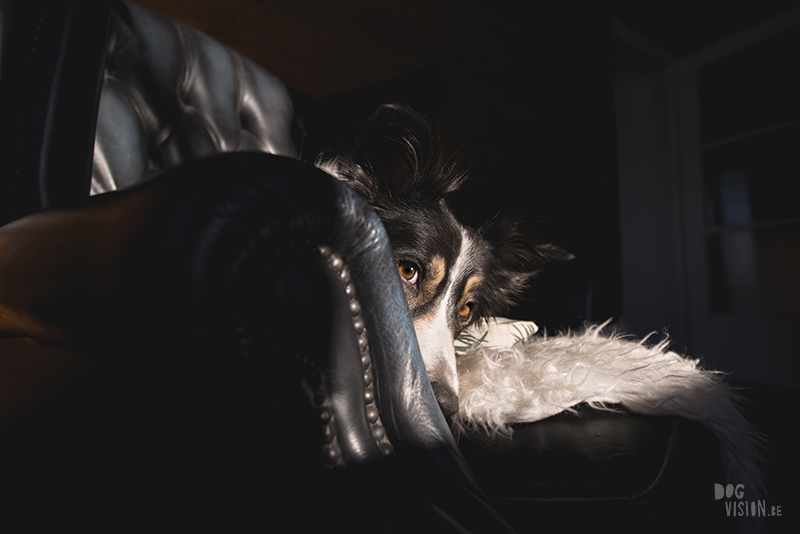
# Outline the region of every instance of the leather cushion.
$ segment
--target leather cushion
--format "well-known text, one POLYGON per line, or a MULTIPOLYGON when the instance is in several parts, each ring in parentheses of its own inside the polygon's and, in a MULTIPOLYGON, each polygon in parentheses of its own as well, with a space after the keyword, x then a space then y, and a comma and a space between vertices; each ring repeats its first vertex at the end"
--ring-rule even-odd
POLYGON ((729 526, 724 509, 713 498, 713 482, 724 479, 724 471, 719 458, 719 443, 711 430, 696 422, 669 416, 658 417, 633 414, 622 409, 612 412, 595 410, 585 405, 578 405, 576 414, 566 412, 538 422, 515 425, 513 438, 493 438, 477 435, 461 439, 459 443, 479 482, 504 515, 522 532, 533 530, 533 525, 576 531, 610 525, 618 532, 673 528, 690 523, 696 526, 705 525, 711 531, 724 531, 729 526))

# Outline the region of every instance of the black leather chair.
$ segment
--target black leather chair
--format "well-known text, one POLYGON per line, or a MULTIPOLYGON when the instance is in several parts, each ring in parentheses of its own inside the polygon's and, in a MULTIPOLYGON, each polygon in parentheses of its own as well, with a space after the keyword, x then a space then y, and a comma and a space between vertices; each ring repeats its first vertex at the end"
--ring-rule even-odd
POLYGON ((251 62, 187 27, 132 4, 54 0, 0 1, 0 180, 2 223, 0 230, 0 354, 7 384, 22 357, 33 362, 32 380, 43 392, 31 408, 0 428, 0 522, 104 530, 158 527, 186 529, 213 525, 226 530, 272 527, 301 532, 334 528, 365 532, 499 532, 512 531, 573 530, 612 526, 617 532, 690 530, 719 531, 730 526, 720 503, 711 502, 713 482, 722 480, 715 438, 702 426, 685 420, 581 410, 517 428, 514 441, 469 435, 456 444, 430 390, 383 229, 371 209, 345 187, 308 164, 343 122, 379 101, 404 101, 433 113, 447 100, 441 77, 429 70, 319 102, 291 91, 251 62), (60 380, 45 381, 52 367, 70 357, 74 363, 60 380))
POLYGON ((460 447, 476 477, 503 516, 520 532, 554 531, 583 532, 599 528, 613 528, 615 532, 741 532, 737 519, 728 517, 722 501, 715 501, 713 486, 726 478, 720 458, 719 442, 711 430, 696 422, 676 417, 659 417, 634 414, 619 407, 613 413, 578 405, 575 413, 564 412, 539 422, 513 425, 513 439, 476 434, 459 440, 460 447))
POLYGON ((136 6, 119 3, 2 1, 3 154, 0 160, 6 225, 0 231, 0 317, 4 363, 36 354, 44 375, 52 359, 75 357, 79 369, 2 430, 0 522, 25 521, 27 526, 111 530, 143 528, 277 528, 303 532, 334 528, 365 532, 407 532, 411 527, 444 531, 496 532, 510 530, 473 480, 430 390, 385 232, 369 206, 335 179, 293 158, 294 144, 282 133, 295 118, 289 93, 248 61, 194 31, 136 6))

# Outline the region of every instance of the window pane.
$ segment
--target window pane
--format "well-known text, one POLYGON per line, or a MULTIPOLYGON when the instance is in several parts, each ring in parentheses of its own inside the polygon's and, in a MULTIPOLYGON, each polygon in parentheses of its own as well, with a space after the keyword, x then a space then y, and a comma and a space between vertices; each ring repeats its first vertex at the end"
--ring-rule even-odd
POLYGON ((800 219, 800 195, 797 191, 800 181, 800 125, 795 125, 706 150, 703 158, 706 196, 707 224, 713 226, 800 219))
POLYGON ((711 311, 719 313, 759 313, 777 315, 800 315, 800 245, 800 224, 796 223, 771 227, 743 230, 715 232, 708 236, 710 273, 711 311))

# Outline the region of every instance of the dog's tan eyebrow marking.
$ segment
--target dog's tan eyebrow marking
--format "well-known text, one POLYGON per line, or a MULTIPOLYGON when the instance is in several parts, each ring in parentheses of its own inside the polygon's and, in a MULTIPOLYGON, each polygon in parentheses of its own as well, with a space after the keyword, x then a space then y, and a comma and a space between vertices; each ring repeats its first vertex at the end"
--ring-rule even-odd
POLYGON ((434 255, 426 267, 426 277, 423 283, 423 293, 426 300, 430 299, 434 297, 439 286, 444 279, 446 268, 446 263, 444 258, 439 255, 434 255))
POLYGON ((459 308, 465 304, 476 292, 477 294, 477 289, 482 281, 482 277, 476 274, 471 276, 467 279, 461 299, 459 301, 459 308))

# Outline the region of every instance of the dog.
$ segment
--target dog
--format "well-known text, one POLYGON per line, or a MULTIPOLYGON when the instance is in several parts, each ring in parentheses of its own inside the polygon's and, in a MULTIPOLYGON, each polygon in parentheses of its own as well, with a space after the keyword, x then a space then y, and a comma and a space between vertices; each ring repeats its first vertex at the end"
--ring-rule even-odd
POLYGON ((347 184, 368 201, 383 222, 392 247, 426 370, 442 412, 447 418, 458 412, 458 381, 454 343, 459 333, 474 323, 505 312, 522 293, 530 279, 548 262, 570 259, 569 254, 553 244, 534 244, 519 222, 510 218, 496 217, 476 229, 459 222, 446 198, 459 189, 468 177, 455 157, 447 152, 433 123, 411 108, 401 104, 385 104, 380 106, 339 145, 322 153, 316 160, 317 166, 347 184))

